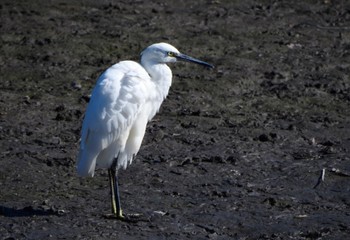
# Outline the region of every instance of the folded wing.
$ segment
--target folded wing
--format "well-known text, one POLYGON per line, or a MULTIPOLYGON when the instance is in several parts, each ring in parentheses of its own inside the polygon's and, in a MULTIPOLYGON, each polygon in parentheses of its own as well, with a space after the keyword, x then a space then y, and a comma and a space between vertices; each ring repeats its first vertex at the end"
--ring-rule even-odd
MULTIPOLYGON (((117 164, 126 167, 127 163, 132 160, 133 155, 137 153, 139 146, 134 147, 130 149, 127 144, 130 132, 134 135, 135 127, 141 127, 143 132, 148 119, 141 121, 137 119, 140 114, 146 115, 142 111, 147 105, 150 95, 152 84, 150 77, 143 67, 137 63, 132 61, 124 61, 114 65, 108 69, 100 76, 94 89, 88 105, 83 123, 80 150, 78 158, 78 165, 77 169, 80 176, 93 176, 96 166, 103 168, 109 168, 112 164, 115 157, 122 156, 117 164)), ((142 117, 147 118, 147 116, 142 117)))

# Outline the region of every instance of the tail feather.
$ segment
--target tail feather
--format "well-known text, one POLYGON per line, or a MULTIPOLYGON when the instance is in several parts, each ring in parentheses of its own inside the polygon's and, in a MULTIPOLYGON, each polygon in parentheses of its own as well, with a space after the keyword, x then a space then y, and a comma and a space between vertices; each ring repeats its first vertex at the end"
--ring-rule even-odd
POLYGON ((77 171, 79 176, 84 177, 93 177, 94 175, 96 164, 96 160, 97 156, 93 154, 89 154, 88 151, 84 150, 81 149, 79 153, 78 160, 77 171))

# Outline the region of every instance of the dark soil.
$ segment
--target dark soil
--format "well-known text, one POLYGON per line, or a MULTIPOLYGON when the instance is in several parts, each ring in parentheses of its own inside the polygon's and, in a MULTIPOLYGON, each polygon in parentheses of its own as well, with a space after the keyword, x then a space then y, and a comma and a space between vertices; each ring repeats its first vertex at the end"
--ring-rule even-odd
POLYGON ((0 8, 0 239, 347 239, 350 235, 350 1, 319 0, 315 1, 183 1, 77 1, 73 0, 49 1, 23 1, 1 0, 0 8), (121 198, 125 213, 142 213, 143 220, 131 223, 104 218, 110 211, 107 171, 99 170, 93 178, 78 178, 75 168, 82 119, 89 96, 99 74, 115 62, 127 59, 137 60, 142 49, 153 43, 162 41, 170 43, 184 53, 216 65, 215 70, 208 70, 196 65, 181 63, 171 65, 174 75, 173 86, 159 113, 149 125, 141 150, 132 165, 120 173, 121 198), (314 188, 324 168, 324 181, 314 188))

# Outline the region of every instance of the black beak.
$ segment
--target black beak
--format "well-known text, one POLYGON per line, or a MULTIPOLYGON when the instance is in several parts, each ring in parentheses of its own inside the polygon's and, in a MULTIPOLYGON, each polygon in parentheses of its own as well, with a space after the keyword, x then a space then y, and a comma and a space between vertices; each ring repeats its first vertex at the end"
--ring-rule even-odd
POLYGON ((183 54, 180 53, 175 56, 178 59, 176 60, 183 61, 192 62, 209 68, 214 68, 214 66, 210 64, 205 62, 191 57, 184 54, 183 54))

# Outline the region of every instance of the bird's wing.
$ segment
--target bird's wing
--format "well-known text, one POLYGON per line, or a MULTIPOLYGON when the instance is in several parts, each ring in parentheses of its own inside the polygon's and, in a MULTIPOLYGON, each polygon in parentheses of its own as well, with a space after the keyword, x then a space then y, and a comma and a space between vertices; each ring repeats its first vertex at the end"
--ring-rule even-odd
MULTIPOLYGON (((147 101, 149 94, 148 87, 151 82, 150 77, 143 67, 136 62, 128 61, 124 61, 114 65, 108 69, 100 76, 94 89, 89 103, 86 112, 82 128, 82 133, 78 163, 78 173, 82 176, 93 176, 96 164, 96 160, 100 152, 108 147, 112 143, 116 145, 112 154, 122 151, 127 137, 122 135, 130 128, 143 104, 147 101)), ((105 159, 110 162, 101 164, 110 164, 113 159, 105 159)))

